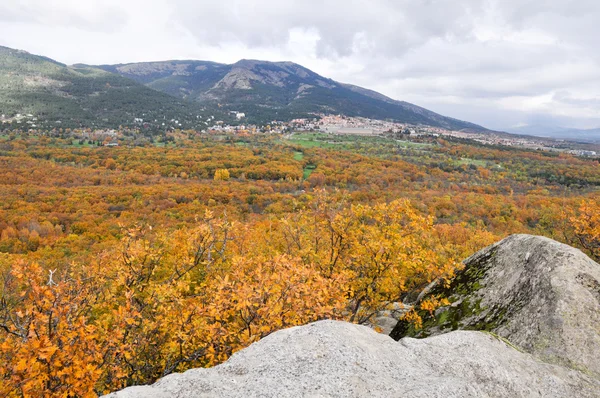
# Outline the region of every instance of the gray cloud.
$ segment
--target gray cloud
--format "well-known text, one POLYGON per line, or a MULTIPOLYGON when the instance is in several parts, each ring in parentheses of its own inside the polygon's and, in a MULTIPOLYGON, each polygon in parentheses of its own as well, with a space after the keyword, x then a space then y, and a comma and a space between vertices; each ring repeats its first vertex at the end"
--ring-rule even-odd
POLYGON ((600 87, 600 54, 597 43, 600 32, 600 3, 594 0, 548 0, 543 2, 528 0, 259 0, 250 1, 236 0, 207 1, 203 0, 90 0, 85 2, 68 0, 3 0, 0 4, 0 43, 53 57, 63 62, 108 63, 191 58, 230 62, 243 58, 295 61, 334 79, 378 90, 394 98, 411 101, 436 111, 496 128, 502 123, 521 124, 542 120, 582 127, 600 127, 600 114, 597 110, 600 87))
POLYGON ((55 1, 25 0, 14 1, 9 0, 0 3, 0 22, 9 23, 32 23, 49 27, 62 26, 74 27, 84 30, 106 32, 118 30, 126 21, 125 16, 121 14, 120 9, 116 4, 110 4, 110 1, 104 2, 97 0, 90 0, 84 3, 59 0, 55 1))
POLYGON ((174 1, 175 15, 181 15, 181 22, 203 42, 219 42, 223 40, 237 40, 251 47, 285 44, 288 30, 292 28, 316 29, 319 33, 318 51, 320 56, 347 56, 353 54, 357 40, 362 39, 367 45, 360 51, 374 53, 385 52, 391 55, 397 55, 434 38, 449 40, 468 36, 472 28, 472 11, 480 12, 477 1, 426 0, 420 1, 400 0, 396 1, 382 0, 369 1, 359 0, 313 0, 277 2, 272 0, 257 0, 252 2, 231 0, 222 3, 187 1, 174 1))

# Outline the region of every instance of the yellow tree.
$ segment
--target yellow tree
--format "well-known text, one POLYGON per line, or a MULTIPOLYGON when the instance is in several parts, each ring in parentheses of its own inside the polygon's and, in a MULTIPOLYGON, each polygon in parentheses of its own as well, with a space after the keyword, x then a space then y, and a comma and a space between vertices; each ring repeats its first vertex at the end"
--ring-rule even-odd
POLYGON ((597 259, 600 260, 600 205, 598 201, 592 199, 582 202, 582 203, 579 209, 579 214, 570 218, 571 223, 573 227, 576 240, 582 247, 589 251, 589 253, 597 259))
POLYGON ((208 352, 211 364, 216 364, 226 359, 234 352, 280 329, 304 324, 322 319, 342 319, 345 302, 344 288, 346 281, 340 276, 333 278, 325 278, 314 268, 297 259, 291 258, 285 255, 278 255, 272 258, 257 258, 237 257, 233 259, 230 273, 219 279, 211 294, 213 298, 207 308, 207 314, 212 325, 213 343, 208 352))
POLYGON ((450 278, 459 264, 451 254, 443 250, 443 245, 433 226, 433 218, 422 216, 406 199, 372 205, 345 205, 322 192, 316 197, 314 209, 301 211, 283 220, 280 229, 282 237, 279 244, 282 250, 291 256, 297 256, 320 271, 325 277, 345 276, 348 282, 345 288, 348 300, 348 320, 360 323, 368 322, 374 314, 395 302, 399 302, 408 291, 420 289, 438 277, 450 278))
POLYGON ((0 395, 5 396, 25 397, 32 396, 66 397, 75 392, 81 396, 95 396, 94 388, 101 375, 104 349, 103 343, 98 337, 97 328, 89 322, 90 311, 92 302, 96 297, 89 289, 89 283, 74 274, 64 273, 61 277, 53 272, 45 272, 39 265, 16 262, 9 276, 5 276, 0 307, 0 328, 5 332, 0 339, 0 395))
POLYGON ((214 180, 217 181, 228 181, 230 178, 230 174, 228 170, 226 169, 217 169, 215 172, 214 176, 214 180))

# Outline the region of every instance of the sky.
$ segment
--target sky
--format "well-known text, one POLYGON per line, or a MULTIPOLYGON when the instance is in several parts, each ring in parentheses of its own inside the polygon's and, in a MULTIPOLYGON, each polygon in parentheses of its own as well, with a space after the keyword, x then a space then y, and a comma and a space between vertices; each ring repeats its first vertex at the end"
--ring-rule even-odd
POLYGON ((66 63, 106 64, 177 59, 193 59, 232 63, 242 58, 296 62, 326 77, 376 90, 395 99, 408 101, 445 115, 477 123, 490 128, 508 130, 528 125, 600 128, 600 2, 596 0, 275 0, 151 0, 1 0, 0 5, 0 45, 21 49, 66 63))

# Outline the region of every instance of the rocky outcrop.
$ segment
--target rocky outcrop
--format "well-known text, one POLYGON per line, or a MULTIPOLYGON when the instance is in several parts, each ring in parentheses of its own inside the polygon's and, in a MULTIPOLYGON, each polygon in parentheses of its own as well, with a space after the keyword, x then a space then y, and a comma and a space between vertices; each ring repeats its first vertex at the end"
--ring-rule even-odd
POLYGON ((583 371, 595 377, 600 377, 600 266, 578 250, 547 238, 527 235, 514 235, 479 252, 465 261, 466 268, 458 274, 447 288, 440 285, 431 290, 430 294, 449 298, 451 305, 437 310, 433 316, 423 312, 424 328, 418 331, 404 322, 400 321, 391 334, 396 340, 405 336, 426 337, 454 330, 487 330, 507 339, 512 344, 544 361, 566 366, 583 371))
POLYGON ((282 330, 271 335, 232 356, 226 363, 210 369, 193 369, 181 374, 170 375, 151 386, 131 387, 108 396, 112 398, 213 397, 463 397, 600 397, 600 382, 574 370, 541 362, 529 354, 520 352, 490 334, 479 332, 458 331, 422 340, 409 338, 396 342, 388 336, 379 334, 367 327, 337 321, 321 321, 310 325, 282 330))

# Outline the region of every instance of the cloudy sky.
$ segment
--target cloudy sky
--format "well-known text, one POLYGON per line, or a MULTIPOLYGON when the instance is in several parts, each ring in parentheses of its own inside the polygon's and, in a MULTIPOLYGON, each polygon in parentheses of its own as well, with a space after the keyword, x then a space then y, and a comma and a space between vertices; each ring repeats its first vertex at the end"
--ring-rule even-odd
POLYGON ((600 127, 600 2, 595 0, 255 0, 0 0, 0 44, 48 56, 64 63, 117 63, 174 59, 197 59, 231 63, 243 58, 297 62, 327 77, 373 89, 396 99, 406 100, 444 114, 499 129, 536 124, 585 128, 600 127))

